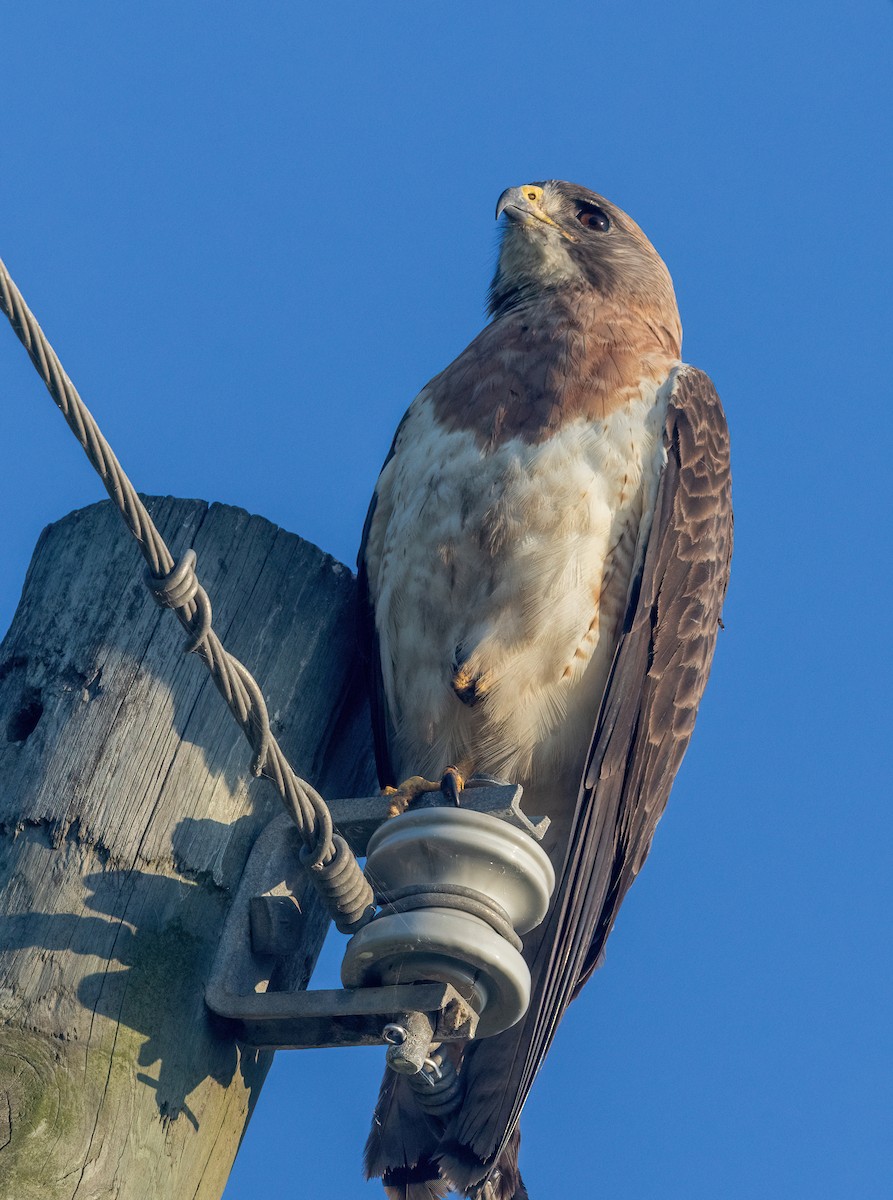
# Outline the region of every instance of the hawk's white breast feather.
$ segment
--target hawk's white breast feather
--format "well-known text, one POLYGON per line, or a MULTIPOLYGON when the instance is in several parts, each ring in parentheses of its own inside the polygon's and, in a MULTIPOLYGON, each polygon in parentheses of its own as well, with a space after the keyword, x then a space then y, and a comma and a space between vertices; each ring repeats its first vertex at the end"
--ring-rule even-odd
POLYGON ((437 776, 451 762, 509 779, 550 780, 579 768, 605 682, 637 557, 644 546, 664 457, 661 434, 667 402, 676 372, 661 386, 646 382, 632 402, 597 421, 581 418, 567 422, 547 440, 532 445, 515 437, 485 452, 471 432, 443 430, 424 391, 412 405, 380 480, 367 548, 370 591, 374 601, 385 692, 396 731, 395 764, 398 776, 419 773, 437 776), (459 667, 477 681, 478 702, 473 709, 459 701, 451 681, 459 667))

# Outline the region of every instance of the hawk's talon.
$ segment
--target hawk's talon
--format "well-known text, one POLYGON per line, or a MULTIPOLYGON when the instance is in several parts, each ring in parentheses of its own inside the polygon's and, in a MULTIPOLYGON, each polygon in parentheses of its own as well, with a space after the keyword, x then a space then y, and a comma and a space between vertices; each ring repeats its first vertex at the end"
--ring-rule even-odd
POLYGON ((460 806, 459 794, 465 786, 464 778, 455 766, 449 766, 444 773, 439 786, 442 795, 456 807, 460 806))

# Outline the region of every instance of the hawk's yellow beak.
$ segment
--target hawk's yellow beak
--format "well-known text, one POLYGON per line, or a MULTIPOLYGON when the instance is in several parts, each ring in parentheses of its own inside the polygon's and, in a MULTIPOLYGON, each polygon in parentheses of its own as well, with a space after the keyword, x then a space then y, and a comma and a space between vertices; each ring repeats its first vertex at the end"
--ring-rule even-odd
POLYGON ((512 221, 530 226, 532 219, 546 224, 554 228, 566 239, 572 241, 577 240, 553 220, 542 207, 544 192, 542 187, 530 184, 506 189, 499 198, 496 208, 496 220, 505 212, 512 221))

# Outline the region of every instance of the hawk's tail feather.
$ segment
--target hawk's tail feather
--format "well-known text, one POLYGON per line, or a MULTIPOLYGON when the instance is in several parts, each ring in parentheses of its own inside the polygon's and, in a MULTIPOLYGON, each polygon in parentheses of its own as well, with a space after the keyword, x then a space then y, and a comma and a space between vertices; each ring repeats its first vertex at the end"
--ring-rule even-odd
POLYGON ((448 1185, 442 1180, 437 1164, 426 1158, 412 1167, 398 1168, 384 1172, 382 1179, 385 1194, 389 1200, 444 1200, 448 1191, 448 1185))
POLYGON ((434 1155, 444 1128, 444 1122, 422 1110, 406 1077, 385 1069, 364 1156, 366 1178, 382 1177, 387 1195, 393 1200, 440 1200, 446 1193, 434 1155))
POLYGON ((442 1142, 438 1152, 438 1161, 442 1175, 451 1187, 473 1200, 528 1200, 528 1194, 519 1170, 518 1161, 520 1142, 520 1132, 516 1127, 495 1164, 484 1163, 468 1146, 453 1140, 442 1142))

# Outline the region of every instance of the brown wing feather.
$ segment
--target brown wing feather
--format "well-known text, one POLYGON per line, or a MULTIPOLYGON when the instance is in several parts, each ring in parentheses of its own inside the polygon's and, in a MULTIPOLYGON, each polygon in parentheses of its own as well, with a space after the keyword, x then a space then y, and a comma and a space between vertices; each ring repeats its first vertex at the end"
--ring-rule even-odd
POLYGON ((375 624, 375 615, 369 587, 365 553, 369 529, 376 506, 376 495, 374 494, 366 518, 358 558, 356 624, 358 648, 364 665, 369 699, 374 748, 378 778, 381 786, 396 786, 396 781, 389 754, 390 726, 381 672, 379 642, 375 624))
MULTIPOLYGON (((379 641, 375 623, 375 611, 369 587, 366 551, 370 529, 377 505, 378 491, 376 487, 367 512, 358 553, 356 627, 358 648, 364 663, 369 699, 375 757, 379 782, 382 787, 398 785, 391 759, 389 749, 393 739, 393 728, 389 718, 382 677, 379 641)), ((382 466, 382 471, 393 458, 406 417, 404 416, 397 428, 391 446, 382 466)))
POLYGON ((475 1162, 492 1165, 509 1139, 565 1009, 598 964, 623 897, 643 863, 692 732, 696 712, 709 672, 728 575, 732 543, 732 521, 728 431, 721 405, 709 377, 688 366, 680 371, 667 413, 664 435, 668 458, 661 480, 640 583, 632 597, 596 724, 567 855, 549 925, 533 967, 534 989, 529 1014, 520 1027, 470 1045, 465 1070, 468 1100, 454 1120, 441 1147, 443 1173, 457 1184, 481 1176, 475 1162))

